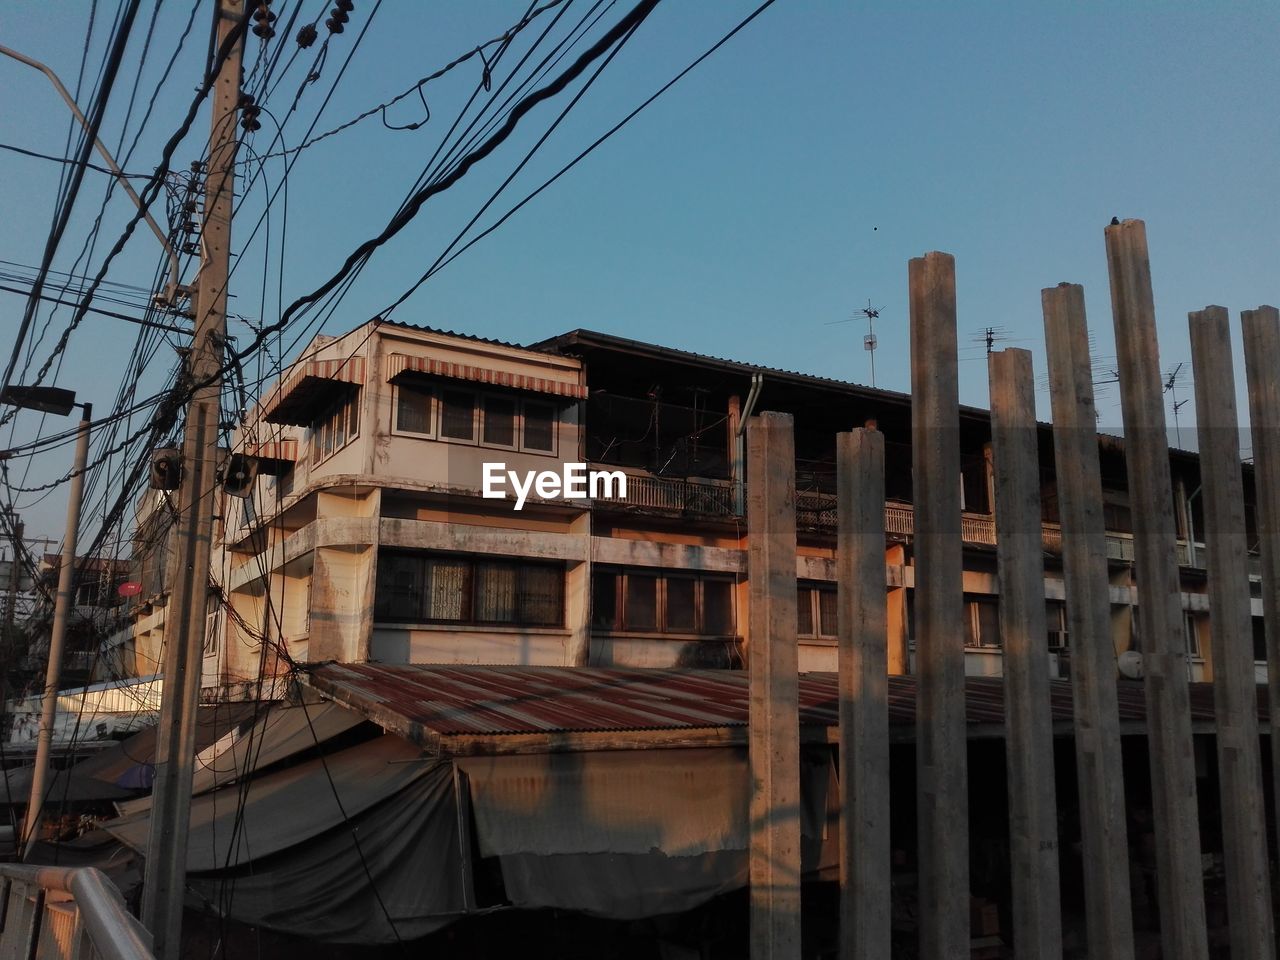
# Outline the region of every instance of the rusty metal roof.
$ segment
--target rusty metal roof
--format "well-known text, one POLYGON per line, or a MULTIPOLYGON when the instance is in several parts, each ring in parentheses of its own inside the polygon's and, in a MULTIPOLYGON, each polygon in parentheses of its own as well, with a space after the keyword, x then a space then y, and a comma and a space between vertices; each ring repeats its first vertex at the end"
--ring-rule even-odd
MULTIPOLYGON (((666 732, 668 741, 729 743, 740 739, 749 718, 749 675, 744 671, 623 669, 499 666, 397 665, 365 664, 328 664, 312 668, 303 678, 310 687, 359 711, 381 725, 427 747, 448 750, 453 740, 467 751, 477 749, 477 738, 551 738, 546 744, 565 746, 565 735, 651 734, 666 732)), ((830 729, 837 726, 837 677, 829 673, 810 673, 800 675, 800 721, 808 740, 832 739, 830 729)), ((966 679, 967 716, 971 737, 1000 736, 1003 719, 1003 680, 972 677, 966 679)), ((910 740, 914 733, 916 677, 889 677, 889 713, 895 739, 910 740)), ((1118 681, 1119 717, 1126 732, 1141 732, 1144 722, 1144 701, 1141 681, 1118 681)), ((1072 706, 1070 681, 1050 681, 1050 706, 1056 730, 1070 733, 1072 706)), ((1192 721, 1198 729, 1211 728, 1214 717, 1211 684, 1190 684, 1192 721)), ((1259 716, 1266 720, 1265 687, 1259 687, 1259 716)), ((637 735, 627 745, 641 746, 646 738, 637 735)))

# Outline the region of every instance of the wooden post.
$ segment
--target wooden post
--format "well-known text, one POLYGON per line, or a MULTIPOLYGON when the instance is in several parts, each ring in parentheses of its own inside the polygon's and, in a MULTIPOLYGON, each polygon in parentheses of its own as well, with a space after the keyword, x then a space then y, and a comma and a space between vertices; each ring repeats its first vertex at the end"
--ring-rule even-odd
POLYGON ((992 353, 989 358, 994 499, 1005 700, 1006 762, 1009 801, 1014 946, 1020 960, 1062 960, 1062 941, 1052 720, 1050 711, 1037 430, 1031 353, 1013 348, 992 353))
POLYGON ((1057 484, 1061 521, 1064 577, 1071 664, 1076 759, 1082 842, 1088 956, 1100 960, 1132 960, 1134 953, 1122 759, 1118 717, 1115 655, 1110 614, 1105 529, 1096 418, 1083 287, 1066 283, 1041 291, 1049 367, 1057 484))
POLYGON ((750 678, 749 753, 753 787, 751 802, 750 893, 751 957, 755 960, 797 960, 800 956, 801 831, 800 820, 798 678, 794 432, 792 415, 768 411, 748 421, 748 543, 750 611, 749 657, 750 678))
POLYGON ((1217 748, 1226 887, 1232 960, 1275 960, 1275 952, 1254 671, 1248 555, 1238 424, 1228 314, 1224 307, 1211 306, 1189 315, 1202 486, 1213 666, 1217 748))
POLYGON ((1203 960, 1207 955, 1201 855, 1187 669, 1166 426, 1145 226, 1141 220, 1128 220, 1105 229, 1123 413, 1126 462, 1134 528, 1135 567, 1146 705, 1147 737, 1150 758, 1162 942, 1166 960, 1203 960))
POLYGON ((916 636, 917 650, 917 761, 919 884, 919 956, 924 960, 948 960, 968 954, 970 929, 966 697, 965 693, 958 391, 954 257, 934 251, 909 263, 912 384, 912 418, 916 636))
POLYGON ((881 960, 890 956, 890 833, 888 685, 884 501, 884 437, 872 427, 837 435, 839 700, 840 746, 840 960, 881 960))
POLYGON ((1278 818, 1280 814, 1280 311, 1270 306, 1261 306, 1255 310, 1242 312, 1242 318, 1251 426, 1261 566, 1261 581, 1267 656, 1270 717, 1269 722, 1274 794, 1278 818))

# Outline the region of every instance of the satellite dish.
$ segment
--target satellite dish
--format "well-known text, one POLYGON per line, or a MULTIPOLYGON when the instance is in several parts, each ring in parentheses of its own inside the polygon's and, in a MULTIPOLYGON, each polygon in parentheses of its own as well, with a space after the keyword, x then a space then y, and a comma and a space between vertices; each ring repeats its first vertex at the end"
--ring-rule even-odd
POLYGON ((127 597, 137 596, 142 590, 142 584, 138 582, 124 582, 118 586, 117 591, 120 596, 127 597))
POLYGON ((1120 654, 1117 659, 1117 666, 1121 675, 1130 679, 1143 679, 1143 659, 1142 654, 1136 651, 1130 650, 1120 654))

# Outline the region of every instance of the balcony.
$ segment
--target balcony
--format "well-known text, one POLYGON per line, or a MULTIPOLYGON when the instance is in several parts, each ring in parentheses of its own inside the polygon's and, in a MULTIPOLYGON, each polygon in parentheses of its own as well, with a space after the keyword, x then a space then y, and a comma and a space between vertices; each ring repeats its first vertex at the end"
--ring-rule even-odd
MULTIPOLYGON (((626 506, 640 511, 707 520, 731 520, 735 517, 733 484, 721 481, 657 477, 628 474, 626 506)), ((797 492, 797 526, 799 530, 831 534, 836 530, 836 498, 828 493, 797 492)), ((962 513, 961 534, 965 544, 993 547, 996 543, 995 519, 987 514, 962 513)), ((890 537, 908 538, 914 535, 913 509, 910 504, 890 501, 885 504, 885 530, 890 537)), ((1116 561, 1134 561, 1135 553, 1132 533, 1107 532, 1107 558, 1116 561)), ((1060 555, 1062 551, 1062 532, 1059 523, 1043 523, 1042 530, 1044 548, 1049 554, 1060 555)), ((1177 553, 1180 566, 1190 566, 1190 554, 1186 540, 1178 540, 1177 553)), ((1196 559, 1202 562, 1205 545, 1196 543, 1196 559)))

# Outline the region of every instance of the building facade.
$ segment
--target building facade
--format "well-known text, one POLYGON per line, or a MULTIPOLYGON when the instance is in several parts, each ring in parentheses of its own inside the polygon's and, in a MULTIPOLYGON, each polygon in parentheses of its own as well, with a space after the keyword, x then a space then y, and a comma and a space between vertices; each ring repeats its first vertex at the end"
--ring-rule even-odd
MULTIPOLYGON (((370 323, 337 338, 319 337, 264 395, 236 434, 230 453, 252 457, 258 474, 245 490, 224 491, 217 532, 203 676, 206 687, 227 689, 285 672, 292 661, 742 668, 749 651, 743 417, 765 409, 792 413, 796 426, 800 669, 835 670, 835 434, 874 421, 886 440, 886 595, 890 672, 911 673, 913 644, 910 395, 709 357, 581 330, 528 347, 394 323, 370 323), (626 478, 593 498, 568 499, 552 484, 512 489, 538 473, 564 474, 566 463, 626 478)), ((962 457, 966 666, 970 674, 999 675, 1001 666, 988 412, 962 407, 959 428, 962 457)), ((1172 450, 1189 673, 1194 680, 1212 680, 1196 455, 1172 450)), ((1133 544, 1121 440, 1100 435, 1107 522, 1113 640, 1118 654, 1134 646, 1133 544)), ((153 571, 135 605, 133 631, 116 641, 116 658, 142 676, 153 671, 164 632, 164 538, 149 527, 154 510, 142 511, 139 567, 153 571)), ((1040 437, 1047 618, 1046 670, 1069 676, 1071 643, 1066 628, 1051 432, 1044 425, 1040 437)), ((1263 658, 1260 600, 1254 599, 1256 657, 1263 658)))

